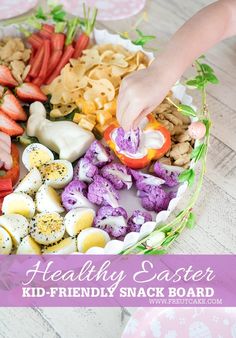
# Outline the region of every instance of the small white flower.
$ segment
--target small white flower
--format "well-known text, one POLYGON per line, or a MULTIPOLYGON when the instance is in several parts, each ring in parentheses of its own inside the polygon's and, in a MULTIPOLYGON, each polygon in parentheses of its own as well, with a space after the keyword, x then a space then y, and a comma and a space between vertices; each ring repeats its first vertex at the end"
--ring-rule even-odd
POLYGON ((134 334, 137 330, 138 323, 136 319, 132 318, 131 318, 125 328, 124 333, 127 334, 134 334))
POLYGON ((177 332, 175 330, 171 330, 170 332, 169 330, 165 336, 165 338, 176 338, 177 336, 177 332))
POLYGON ((146 333, 143 329, 143 331, 141 331, 141 337, 146 337, 146 333))
POLYGON ((152 320, 150 327, 152 333, 155 338, 157 338, 161 337, 161 326, 160 321, 153 319, 155 320, 152 320))

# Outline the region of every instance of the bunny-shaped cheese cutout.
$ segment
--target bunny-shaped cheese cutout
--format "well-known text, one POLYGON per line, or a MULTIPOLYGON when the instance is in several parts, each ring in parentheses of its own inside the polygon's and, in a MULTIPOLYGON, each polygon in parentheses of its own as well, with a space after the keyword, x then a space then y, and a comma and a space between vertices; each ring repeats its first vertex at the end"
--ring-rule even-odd
POLYGON ((59 158, 73 162, 83 155, 89 147, 94 139, 94 135, 90 132, 85 130, 74 123, 69 121, 51 121, 46 118, 46 112, 45 108, 41 102, 36 101, 30 105, 30 116, 27 123, 27 132, 28 136, 37 137, 40 143, 59 154, 59 158))

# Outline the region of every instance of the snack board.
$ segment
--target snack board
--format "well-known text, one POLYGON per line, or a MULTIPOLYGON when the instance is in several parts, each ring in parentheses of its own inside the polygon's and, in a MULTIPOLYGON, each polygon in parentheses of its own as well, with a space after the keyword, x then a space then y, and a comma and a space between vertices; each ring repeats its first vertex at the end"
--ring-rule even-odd
MULTIPOLYGON (((164 223, 176 207, 181 197, 183 197, 188 186, 186 181, 185 183, 179 184, 176 192, 176 196, 172 198, 167 209, 159 212, 157 215, 153 212, 153 220, 145 223, 141 227, 139 232, 130 232, 121 240, 115 239, 107 240, 107 243, 104 248, 96 246, 90 248, 86 252, 91 254, 99 254, 103 253, 116 254, 121 252, 132 246, 151 233, 159 226, 157 225, 164 223)), ((152 53, 148 53, 143 50, 142 47, 133 45, 132 42, 126 39, 122 39, 119 35, 112 34, 105 30, 100 30, 94 29, 94 39, 96 44, 100 45, 107 44, 120 45, 132 52, 143 51, 151 61, 154 57, 152 53)), ((128 191, 122 191, 120 195, 120 205, 125 207, 126 210, 129 214, 136 209, 141 209, 140 201, 136 194, 136 190, 132 188, 128 191)), ((186 87, 179 83, 178 83, 172 88, 173 96, 183 104, 191 105, 192 101, 192 97, 186 94, 186 87)), ((2 29, 0 35, 0 39, 6 36, 21 36, 16 26, 12 25, 2 29)), ((21 162, 21 177, 24 177, 27 172, 24 165, 21 162)), ((193 160, 190 164, 191 169, 194 165, 193 160)), ((199 144, 196 140, 195 147, 199 144)), ((75 243, 71 243, 72 247, 75 243)))

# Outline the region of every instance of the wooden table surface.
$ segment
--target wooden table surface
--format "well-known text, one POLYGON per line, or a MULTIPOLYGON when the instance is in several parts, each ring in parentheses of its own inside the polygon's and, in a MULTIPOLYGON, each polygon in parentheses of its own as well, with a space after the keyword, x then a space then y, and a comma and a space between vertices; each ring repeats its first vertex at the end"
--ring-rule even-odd
MULTIPOLYGON (((192 230, 186 230, 171 249, 171 253, 191 253, 228 254, 236 252, 236 111, 236 96, 235 92, 236 78, 236 38, 231 38, 219 44, 206 53, 206 59, 215 70, 220 80, 220 84, 216 86, 212 85, 208 90, 208 100, 213 122, 212 134, 207 166, 207 171, 202 192, 195 209, 197 216, 197 226, 192 230)), ((9 338, 17 336, 21 338, 37 337, 104 338, 118 338, 133 309, 111 308, 100 308, 95 309, 87 308, 62 308, 8 309, 0 309, 0 337, 9 338)), ((158 39, 149 46, 161 49, 173 33, 190 17, 201 8, 212 2, 207 0, 158 0, 154 1, 148 0, 146 8, 148 15, 148 21, 141 24, 140 29, 146 33, 156 35, 158 39)), ((130 31, 140 14, 132 19, 117 21, 98 23, 97 28, 106 28, 114 32, 130 31)), ((195 103, 199 105, 199 100, 196 96, 195 103)), ((188 76, 192 70, 183 75, 188 76)), ((195 97, 195 93, 190 93, 195 97)))

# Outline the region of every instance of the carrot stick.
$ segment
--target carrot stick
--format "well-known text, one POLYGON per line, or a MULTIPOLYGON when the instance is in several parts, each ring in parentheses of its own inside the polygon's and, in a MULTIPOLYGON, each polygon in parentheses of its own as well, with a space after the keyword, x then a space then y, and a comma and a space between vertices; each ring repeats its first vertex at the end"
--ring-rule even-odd
POLYGON ((46 84, 50 84, 54 79, 55 78, 59 75, 62 69, 69 61, 73 54, 75 49, 74 48, 72 45, 67 45, 65 49, 62 57, 60 61, 56 67, 53 72, 48 79, 46 83, 46 84))
MULTIPOLYGON (((36 81, 38 85, 39 85, 43 84, 47 74, 48 64, 49 66, 50 52, 50 42, 47 38, 47 40, 45 40, 43 45, 44 53, 42 62, 41 66, 37 79, 39 81, 36 81)), ((37 84, 34 82, 33 82, 33 83, 37 84)))
POLYGON ((40 70, 40 67, 42 63, 44 54, 44 48, 42 47, 43 48, 39 48, 36 53, 34 58, 34 62, 32 64, 30 71, 28 75, 31 77, 35 78, 38 74, 40 70))
POLYGON ((77 58, 81 56, 83 50, 87 48, 89 43, 90 39, 88 35, 84 33, 82 33, 77 40, 75 46, 75 52, 73 56, 75 58, 77 58))

